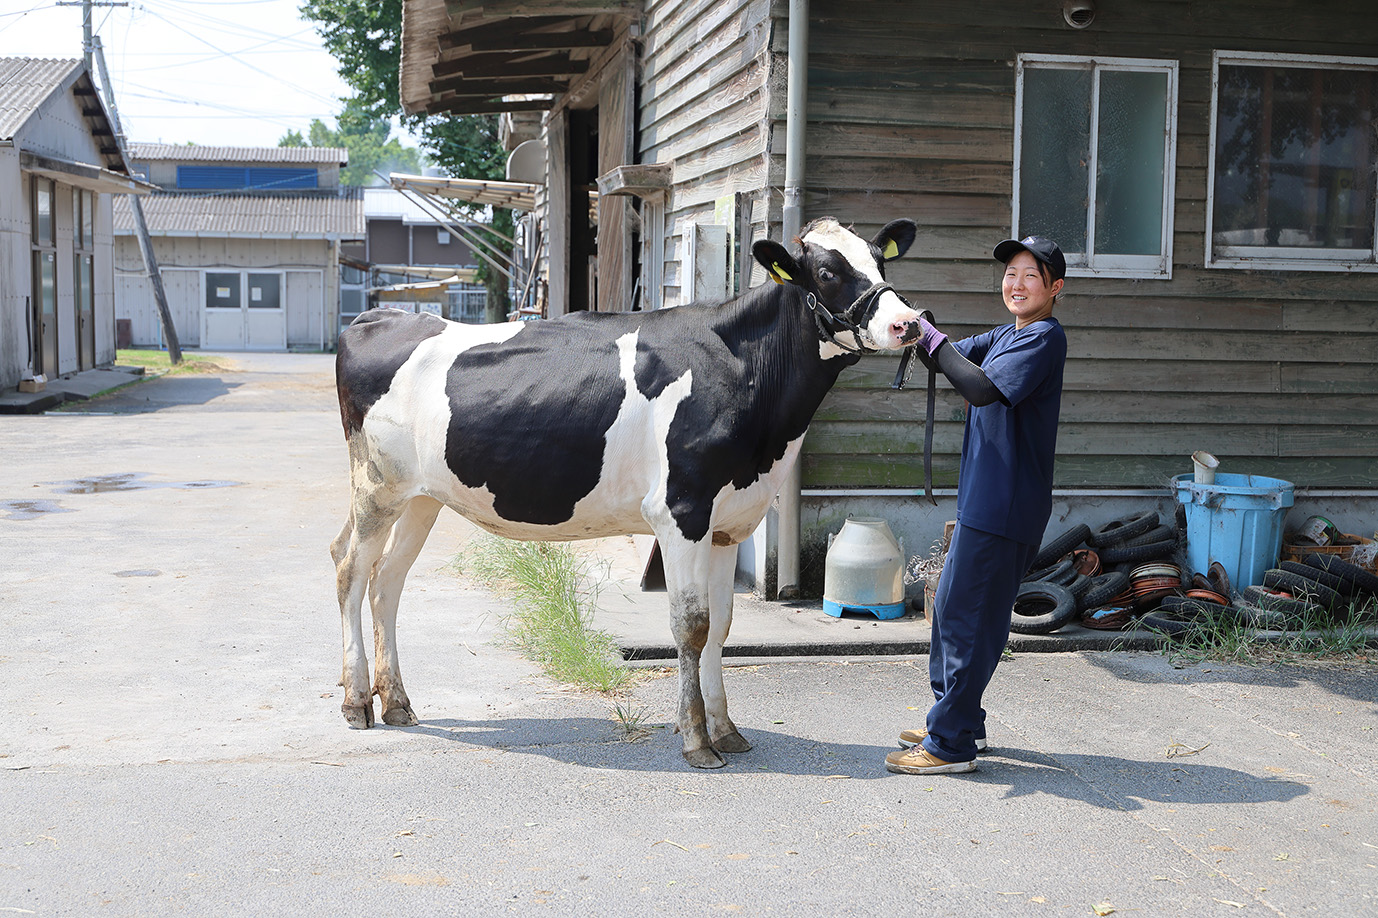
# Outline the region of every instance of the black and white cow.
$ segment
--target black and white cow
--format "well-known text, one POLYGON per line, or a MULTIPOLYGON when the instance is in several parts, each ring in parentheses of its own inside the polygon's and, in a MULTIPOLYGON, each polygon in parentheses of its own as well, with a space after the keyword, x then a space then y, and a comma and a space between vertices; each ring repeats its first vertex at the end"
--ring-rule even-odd
POLYGON ((548 321, 473 326, 390 310, 366 311, 338 338, 337 387, 351 465, 351 516, 332 546, 343 625, 343 714, 351 727, 373 726, 372 693, 378 694, 387 725, 417 724, 400 675, 394 636, 402 583, 443 505, 492 533, 518 540, 569 540, 646 532, 657 537, 662 551, 680 672, 679 728, 686 760, 699 768, 722 766, 721 753, 750 749, 728 714, 720 660, 731 622, 736 545, 756 530, 796 454, 813 414, 844 368, 858 361, 858 352, 901 349, 919 337, 918 315, 884 280, 884 263, 906 252, 916 235, 912 220, 892 221, 870 243, 828 217, 805 226, 798 259, 774 241, 757 241, 752 253, 778 283, 759 286, 730 302, 625 314, 576 313, 548 321), (371 688, 360 615, 366 588, 375 626, 375 677, 371 688))

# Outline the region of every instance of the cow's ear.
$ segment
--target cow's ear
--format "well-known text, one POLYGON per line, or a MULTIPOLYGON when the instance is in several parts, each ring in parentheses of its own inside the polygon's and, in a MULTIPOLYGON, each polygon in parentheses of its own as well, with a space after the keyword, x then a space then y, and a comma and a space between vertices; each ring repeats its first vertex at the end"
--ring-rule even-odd
POLYGON ((772 240, 758 240, 752 246, 753 256, 764 267, 771 279, 780 284, 787 283, 800 283, 804 273, 796 261, 782 245, 772 240))
POLYGON ((910 219, 899 219, 889 223, 878 233, 873 242, 881 252, 884 260, 888 261, 902 256, 911 247, 916 235, 916 224, 910 219))

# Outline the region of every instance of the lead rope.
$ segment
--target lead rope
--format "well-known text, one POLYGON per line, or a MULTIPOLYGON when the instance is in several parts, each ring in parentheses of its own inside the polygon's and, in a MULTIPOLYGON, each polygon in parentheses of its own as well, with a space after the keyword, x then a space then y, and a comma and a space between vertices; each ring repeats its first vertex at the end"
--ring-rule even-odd
MULTIPOLYGON (((925 496, 934 506, 938 504, 933 493, 932 480, 932 449, 936 404, 936 382, 937 372, 936 364, 929 367, 923 458, 925 496)), ((915 344, 905 349, 892 386, 894 390, 903 390, 912 372, 916 349, 919 345, 915 344)), ((920 315, 932 323, 932 315, 925 309, 920 315)))

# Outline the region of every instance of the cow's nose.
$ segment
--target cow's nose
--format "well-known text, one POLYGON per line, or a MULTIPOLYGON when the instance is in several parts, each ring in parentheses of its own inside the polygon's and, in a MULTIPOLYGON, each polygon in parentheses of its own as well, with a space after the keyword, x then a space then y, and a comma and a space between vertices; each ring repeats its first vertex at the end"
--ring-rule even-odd
POLYGON ((891 330, 897 340, 902 344, 909 344, 918 339, 921 333, 920 322, 916 319, 907 321, 896 322, 891 325, 891 330))

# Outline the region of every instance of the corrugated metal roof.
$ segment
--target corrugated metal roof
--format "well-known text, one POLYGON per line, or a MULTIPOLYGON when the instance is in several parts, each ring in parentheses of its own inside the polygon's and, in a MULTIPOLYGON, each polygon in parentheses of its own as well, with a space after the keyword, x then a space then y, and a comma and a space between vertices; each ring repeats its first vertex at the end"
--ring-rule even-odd
POLYGON ((263 163, 348 164, 348 152, 343 148, 319 147, 253 147, 197 146, 150 143, 130 143, 128 147, 129 158, 133 161, 163 160, 168 161, 234 163, 263 163))
MULTIPOLYGON (((337 193, 322 194, 262 195, 222 194, 203 195, 155 194, 143 198, 143 208, 151 235, 276 238, 300 238, 335 237, 347 239, 363 239, 365 230, 363 195, 358 187, 344 187, 337 193)), ((134 233, 133 217, 126 196, 115 196, 114 201, 114 230, 117 235, 129 235, 134 233)))
POLYGON ((76 69, 83 67, 80 60, 56 60, 0 57, 0 139, 13 139, 19 130, 45 100, 63 85, 76 69))

